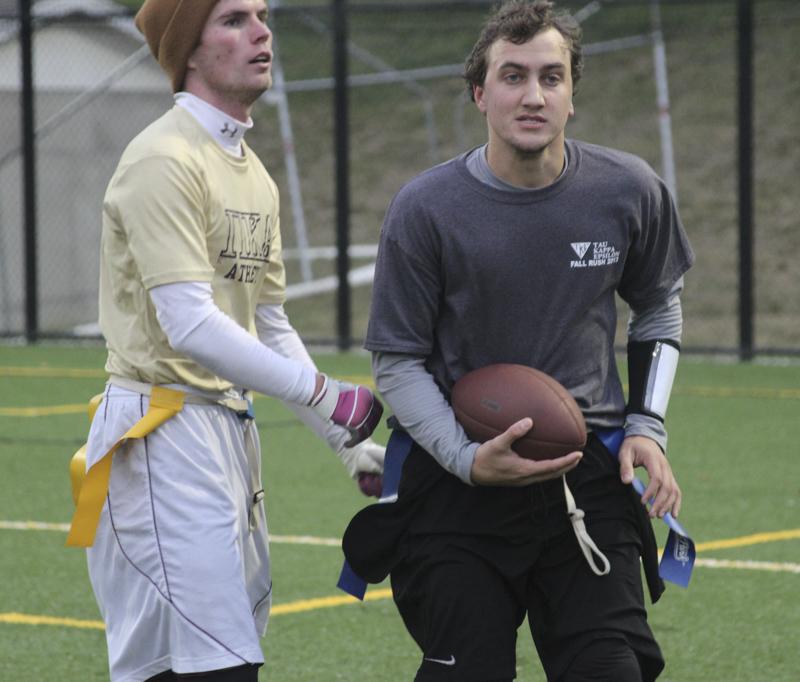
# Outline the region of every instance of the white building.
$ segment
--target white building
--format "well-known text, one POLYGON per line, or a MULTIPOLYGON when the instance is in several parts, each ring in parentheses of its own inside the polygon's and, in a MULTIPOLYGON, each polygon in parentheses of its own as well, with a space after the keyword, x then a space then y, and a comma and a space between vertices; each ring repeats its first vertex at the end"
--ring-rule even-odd
MULTIPOLYGON (((104 18, 122 9, 110 0, 42 0, 34 3, 35 27, 33 46, 36 129, 37 133, 37 224, 39 303, 39 324, 42 332, 61 332, 96 321, 99 242, 102 198, 108 181, 126 144, 136 133, 172 105, 168 80, 150 55, 130 18, 104 18)), ((21 139, 21 74, 18 23, 12 19, 0 20, 0 335, 24 331, 24 234, 21 139)), ((0 17, 16 13, 17 0, 0 0, 0 17)))

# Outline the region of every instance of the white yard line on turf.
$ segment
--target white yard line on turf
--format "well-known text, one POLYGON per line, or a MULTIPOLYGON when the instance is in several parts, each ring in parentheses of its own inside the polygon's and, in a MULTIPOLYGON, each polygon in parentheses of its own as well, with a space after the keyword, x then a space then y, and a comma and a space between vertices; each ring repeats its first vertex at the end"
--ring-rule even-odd
MULTIPOLYGON (((787 530, 753 534, 736 538, 700 543, 696 546, 698 551, 736 548, 774 542, 800 539, 800 529, 787 530)), ((742 560, 728 560, 708 558, 699 558, 695 561, 697 566, 713 568, 727 568, 772 571, 782 571, 800 574, 800 564, 785 562, 773 562, 742 560)), ((270 542, 277 544, 288 544, 341 547, 341 540, 337 538, 329 538, 306 535, 269 535, 270 542)), ((16 521, 0 520, 0 530, 45 531, 68 532, 69 523, 52 523, 32 521, 16 521)))
MULTIPOLYGON (((341 540, 336 538, 328 538, 303 535, 270 535, 270 542, 278 544, 294 544, 318 546, 330 546, 341 547, 341 540)), ((0 530, 45 531, 68 532, 70 525, 66 523, 51 523, 31 521, 4 521, 0 520, 0 530)))
MULTIPOLYGON (((700 557, 695 560, 698 567, 777 572, 800 574, 800 563, 745 560, 731 560, 700 557)), ((41 615, 0 612, 0 623, 20 625, 48 625, 64 627, 99 629, 104 627, 101 621, 66 618, 41 615)), ((800 528, 745 536, 737 538, 697 544, 697 549, 724 549, 787 540, 800 539, 800 528)), ((302 612, 359 603, 355 598, 343 594, 273 605, 272 616, 302 612)), ((70 524, 27 521, 0 521, 0 530, 25 530, 66 532, 70 524)), ((308 536, 294 536, 272 535, 269 540, 274 543, 332 546, 341 546, 339 539, 308 536)), ((390 589, 373 588, 365 597, 366 602, 392 598, 390 589)))
POLYGON ((709 558, 697 558, 694 565, 709 568, 721 568, 751 570, 767 571, 774 572, 786 572, 800 574, 800 564, 785 562, 772 562, 745 560, 725 560, 709 558))

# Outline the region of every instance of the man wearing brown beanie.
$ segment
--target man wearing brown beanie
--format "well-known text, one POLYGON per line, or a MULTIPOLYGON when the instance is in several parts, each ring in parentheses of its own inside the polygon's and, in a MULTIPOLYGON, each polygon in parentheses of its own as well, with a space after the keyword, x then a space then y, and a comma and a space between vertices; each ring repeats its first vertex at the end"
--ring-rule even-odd
POLYGON ((254 103, 271 84, 272 39, 264 0, 146 0, 135 21, 171 82, 177 105, 139 134, 126 148, 104 198, 101 252, 100 325, 107 344, 109 381, 93 419, 85 454, 85 477, 77 476, 77 507, 67 544, 88 547, 89 575, 105 624, 112 682, 168 681, 188 678, 210 682, 255 682, 264 659, 259 641, 266 629, 272 593, 259 438, 252 411, 251 390, 281 399, 336 452, 365 495, 379 494, 384 448, 369 439, 383 408, 369 389, 336 381, 318 372, 284 310, 285 290, 277 186, 244 140, 254 103))

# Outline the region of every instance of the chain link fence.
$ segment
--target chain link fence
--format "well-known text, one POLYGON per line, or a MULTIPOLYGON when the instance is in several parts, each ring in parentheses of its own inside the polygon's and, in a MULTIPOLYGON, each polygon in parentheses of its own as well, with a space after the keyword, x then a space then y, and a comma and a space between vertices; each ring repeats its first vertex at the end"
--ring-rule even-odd
MULTIPOLYGON (((730 0, 691 2, 617 0, 613 2, 563 2, 583 20, 586 70, 575 98, 576 115, 566 130, 569 136, 638 153, 674 185, 684 222, 698 256, 684 292, 685 347, 701 350, 735 350, 738 334, 737 97, 737 2, 730 0)), ((147 52, 126 11, 110 1, 43 0, 34 4, 34 68, 37 164, 37 224, 38 325, 42 335, 67 337, 96 334, 100 213, 105 187, 128 141, 172 104, 167 80, 147 52)), ((431 4, 392 3, 349 6, 350 216, 352 307, 352 334, 357 346, 366 329, 372 265, 383 214, 394 193, 415 174, 486 140, 485 122, 466 97, 459 70, 489 9, 489 3, 463 2, 431 4)), ((271 22, 276 41, 275 87, 255 106, 249 140, 281 188, 283 233, 289 276, 289 314, 301 334, 310 342, 332 340, 336 335, 335 163, 331 16, 327 6, 274 5, 271 22)), ((756 0, 753 4, 755 27, 755 165, 755 347, 758 353, 800 353, 800 208, 795 187, 800 167, 795 118, 800 102, 800 4, 783 0, 756 0)), ((0 4, 0 336, 25 334, 24 246, 19 29, 15 2, 0 4)))

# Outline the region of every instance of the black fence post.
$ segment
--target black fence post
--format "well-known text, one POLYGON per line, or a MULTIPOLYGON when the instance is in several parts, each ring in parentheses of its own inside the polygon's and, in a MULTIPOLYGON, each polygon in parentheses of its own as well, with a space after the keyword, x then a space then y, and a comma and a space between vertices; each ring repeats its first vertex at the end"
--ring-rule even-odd
POLYGON ((753 185, 753 12, 751 0, 738 0, 737 22, 738 26, 738 154, 739 170, 738 179, 739 246, 739 358, 747 362, 754 357, 754 305, 754 274, 753 270, 754 252, 753 185))
POLYGON ((335 168, 337 235, 337 343, 339 350, 346 351, 351 348, 351 293, 348 279, 349 267, 349 219, 350 207, 349 184, 349 123, 348 100, 347 9, 347 0, 332 0, 334 35, 333 53, 335 86, 334 97, 335 119, 335 168))
POLYGON ((36 154, 33 67, 33 26, 30 0, 19 0, 20 40, 22 92, 21 107, 22 125, 23 173, 23 194, 24 216, 23 222, 24 240, 25 302, 25 319, 26 339, 30 344, 38 339, 38 284, 37 261, 36 176, 36 154))

